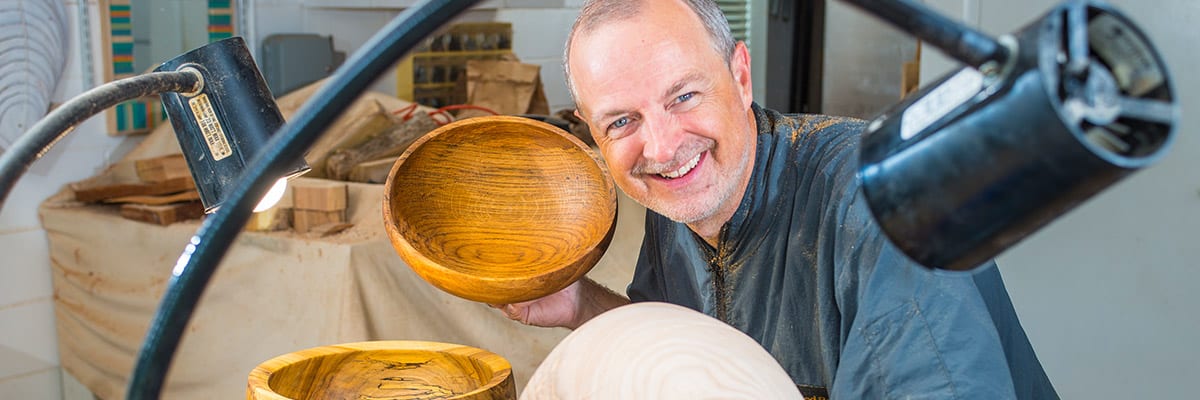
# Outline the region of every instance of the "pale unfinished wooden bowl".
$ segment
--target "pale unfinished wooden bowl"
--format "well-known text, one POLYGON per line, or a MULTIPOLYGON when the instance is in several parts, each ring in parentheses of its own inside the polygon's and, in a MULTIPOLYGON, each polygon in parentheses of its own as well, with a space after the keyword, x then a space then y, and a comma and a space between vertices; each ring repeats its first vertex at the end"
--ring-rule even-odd
POLYGON ((510 363, 500 356, 478 348, 444 343, 412 341, 375 341, 326 346, 303 350, 276 357, 261 364, 252 371, 248 378, 247 400, 360 399, 441 399, 508 400, 516 398, 510 363))
POLYGON ((467 119, 441 127, 418 140, 397 160, 385 184, 383 211, 387 233, 401 258, 422 278, 442 290, 466 299, 493 304, 506 304, 536 299, 558 291, 585 275, 602 256, 612 238, 617 213, 615 187, 604 165, 590 148, 571 135, 548 124, 519 117, 496 116, 467 119))

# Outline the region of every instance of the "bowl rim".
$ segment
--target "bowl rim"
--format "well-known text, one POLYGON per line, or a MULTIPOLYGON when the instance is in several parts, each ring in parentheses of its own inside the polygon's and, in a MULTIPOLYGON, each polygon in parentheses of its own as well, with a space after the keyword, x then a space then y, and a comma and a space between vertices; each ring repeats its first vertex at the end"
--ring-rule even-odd
POLYGON ((269 384, 270 378, 277 372, 298 363, 317 358, 340 354, 376 351, 424 351, 445 353, 477 360, 493 370, 492 378, 470 392, 460 394, 456 397, 467 398, 487 391, 513 378, 511 365, 504 357, 486 350, 470 346, 440 342, 407 340, 381 340, 345 343, 308 348, 276 356, 257 365, 248 376, 247 387, 258 398, 267 398, 285 400, 291 400, 273 391, 269 384))
POLYGON ((445 283, 471 281, 508 289, 520 287, 524 283, 562 274, 573 266, 579 266, 570 281, 578 280, 597 264, 610 243, 615 230, 618 214, 616 188, 606 164, 590 147, 574 136, 550 124, 528 118, 512 116, 487 116, 464 119, 442 126, 419 138, 394 163, 385 182, 382 207, 385 229, 393 245, 409 267, 425 280, 443 291, 468 300, 497 304, 510 303, 532 300, 554 292, 529 297, 540 292, 532 289, 529 295, 519 297, 494 295, 490 293, 472 292, 468 293, 448 287, 445 283), (407 159, 427 142, 466 126, 498 123, 523 125, 542 133, 552 134, 571 143, 589 157, 599 169, 612 217, 607 230, 600 240, 574 258, 556 268, 529 275, 506 277, 467 273, 444 266, 416 249, 400 231, 391 206, 394 196, 395 178, 407 159), (586 262, 592 265, 581 266, 586 262))

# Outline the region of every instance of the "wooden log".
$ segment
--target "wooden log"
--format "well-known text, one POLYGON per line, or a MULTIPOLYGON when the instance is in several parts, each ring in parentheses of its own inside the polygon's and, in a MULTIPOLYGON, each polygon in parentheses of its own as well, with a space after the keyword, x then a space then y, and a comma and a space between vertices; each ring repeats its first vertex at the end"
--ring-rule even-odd
POLYGON ((297 208, 292 210, 293 223, 293 227, 296 232, 303 233, 309 233, 315 231, 317 227, 325 225, 343 223, 346 221, 345 210, 329 211, 307 210, 297 208))
POLYGON ((328 157, 336 150, 358 146, 374 137, 384 134, 402 122, 401 118, 393 115, 387 107, 378 101, 372 100, 365 102, 356 102, 344 114, 312 147, 306 154, 306 159, 312 170, 307 176, 315 178, 324 178, 325 168, 328 157))
POLYGON ((333 181, 316 179, 295 180, 291 185, 293 196, 293 207, 297 209, 320 211, 339 211, 347 208, 347 187, 345 183, 333 181))
POLYGON ((517 398, 510 363, 500 356, 482 349, 445 343, 406 341, 378 341, 325 346, 288 353, 262 363, 249 374, 246 399, 256 400, 279 399, 415 399, 510 400, 517 398))
POLYGON ((802 399, 801 394, 789 376, 773 357, 752 338, 730 326, 696 311, 672 304, 647 302, 622 306, 597 316, 574 331, 558 344, 532 375, 521 396, 521 400, 593 399, 692 399, 712 397, 746 399, 802 399))
POLYGON ((204 215, 204 206, 198 201, 185 202, 161 205, 151 205, 132 203, 123 204, 120 209, 120 213, 122 217, 133 220, 161 225, 169 225, 176 222, 199 218, 204 215))
POLYGON ((82 202, 94 202, 119 197, 149 195, 159 195, 170 194, 195 189, 195 185, 190 175, 186 177, 174 178, 158 182, 143 182, 139 183, 123 182, 107 182, 103 180, 91 181, 86 181, 70 185, 70 189, 74 192, 76 200, 82 202))
POLYGON ((348 180, 355 182, 370 183, 384 183, 391 169, 394 165, 397 159, 395 156, 381 159, 364 162, 354 166, 349 173, 348 180))
POLYGON ((182 154, 171 154, 171 155, 139 160, 135 161, 136 172, 140 180, 146 182, 159 182, 177 178, 192 177, 186 161, 182 154))
POLYGON ((437 123, 427 114, 423 112, 414 112, 412 118, 397 126, 385 133, 377 136, 355 147, 341 149, 333 151, 325 161, 325 176, 331 179, 346 180, 354 166, 367 161, 388 157, 397 157, 419 138, 438 127, 437 123))

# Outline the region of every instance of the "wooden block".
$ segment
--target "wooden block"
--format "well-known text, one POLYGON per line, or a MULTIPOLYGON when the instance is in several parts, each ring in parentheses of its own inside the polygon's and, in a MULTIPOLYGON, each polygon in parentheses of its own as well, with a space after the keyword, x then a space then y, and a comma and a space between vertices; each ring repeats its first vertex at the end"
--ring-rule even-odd
POLYGON ((395 163, 398 157, 391 157, 380 159, 361 163, 357 165, 350 171, 349 180, 354 182, 373 183, 384 183, 391 169, 395 163))
POLYGON ((342 223, 334 223, 319 225, 311 228, 307 233, 312 236, 320 237, 324 237, 336 234, 353 227, 353 224, 344 222, 342 223))
POLYGON ((187 202, 161 205, 147 205, 134 203, 130 203, 122 205, 120 211, 122 217, 133 220, 161 225, 169 225, 175 222, 198 218, 204 215, 204 206, 198 201, 187 202))
POLYGON ((191 175, 185 159, 182 154, 172 154, 170 155, 134 161, 137 174, 140 180, 147 182, 159 182, 177 178, 190 177, 191 175))
POLYGON ((264 232, 285 230, 291 227, 292 213, 291 208, 277 206, 268 210, 252 214, 245 228, 247 231, 264 232))
POLYGON ((296 180, 291 184, 293 193, 293 207, 297 209, 320 211, 340 211, 347 208, 347 187, 345 183, 325 180, 296 180))
POLYGON ((308 210, 300 209, 293 209, 293 227, 296 232, 303 233, 308 233, 316 230, 315 228, 325 225, 345 223, 345 210, 329 211, 308 210))
POLYGON ((189 201, 201 200, 198 191, 194 190, 189 190, 183 192, 167 195, 141 195, 117 197, 103 200, 106 203, 136 203, 148 205, 161 205, 189 201))
POLYGON ((195 189, 195 185, 190 175, 186 177, 174 178, 159 182, 144 182, 140 183, 120 182, 87 181, 70 185, 71 190, 75 193, 76 200, 82 202, 94 202, 114 198, 127 196, 158 195, 170 194, 195 189))

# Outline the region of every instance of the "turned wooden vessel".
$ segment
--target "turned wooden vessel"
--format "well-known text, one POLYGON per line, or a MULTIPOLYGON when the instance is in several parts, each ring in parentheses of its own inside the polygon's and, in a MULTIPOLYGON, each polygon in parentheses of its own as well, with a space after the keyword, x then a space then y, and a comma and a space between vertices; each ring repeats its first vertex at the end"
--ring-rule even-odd
POLYGON ((386 229, 397 252, 419 276, 442 290, 470 300, 494 304, 507 304, 535 299, 556 292, 582 277, 602 256, 612 238, 616 216, 616 190, 607 170, 592 150, 576 138, 548 124, 519 117, 498 116, 473 118, 446 125, 417 140, 396 162, 386 180, 383 211, 386 229))
POLYGON ((532 375, 521 395, 520 400, 611 399, 636 400, 745 399, 802 399, 800 392, 781 365, 751 337, 724 323, 688 308, 666 303, 640 302, 616 308, 597 316, 574 331, 558 344, 532 375))
POLYGON ((317 399, 433 399, 510 400, 517 396, 509 362, 500 356, 478 348, 444 343, 412 341, 375 341, 326 346, 289 353, 264 362, 249 374, 247 394, 248 400, 317 399))

